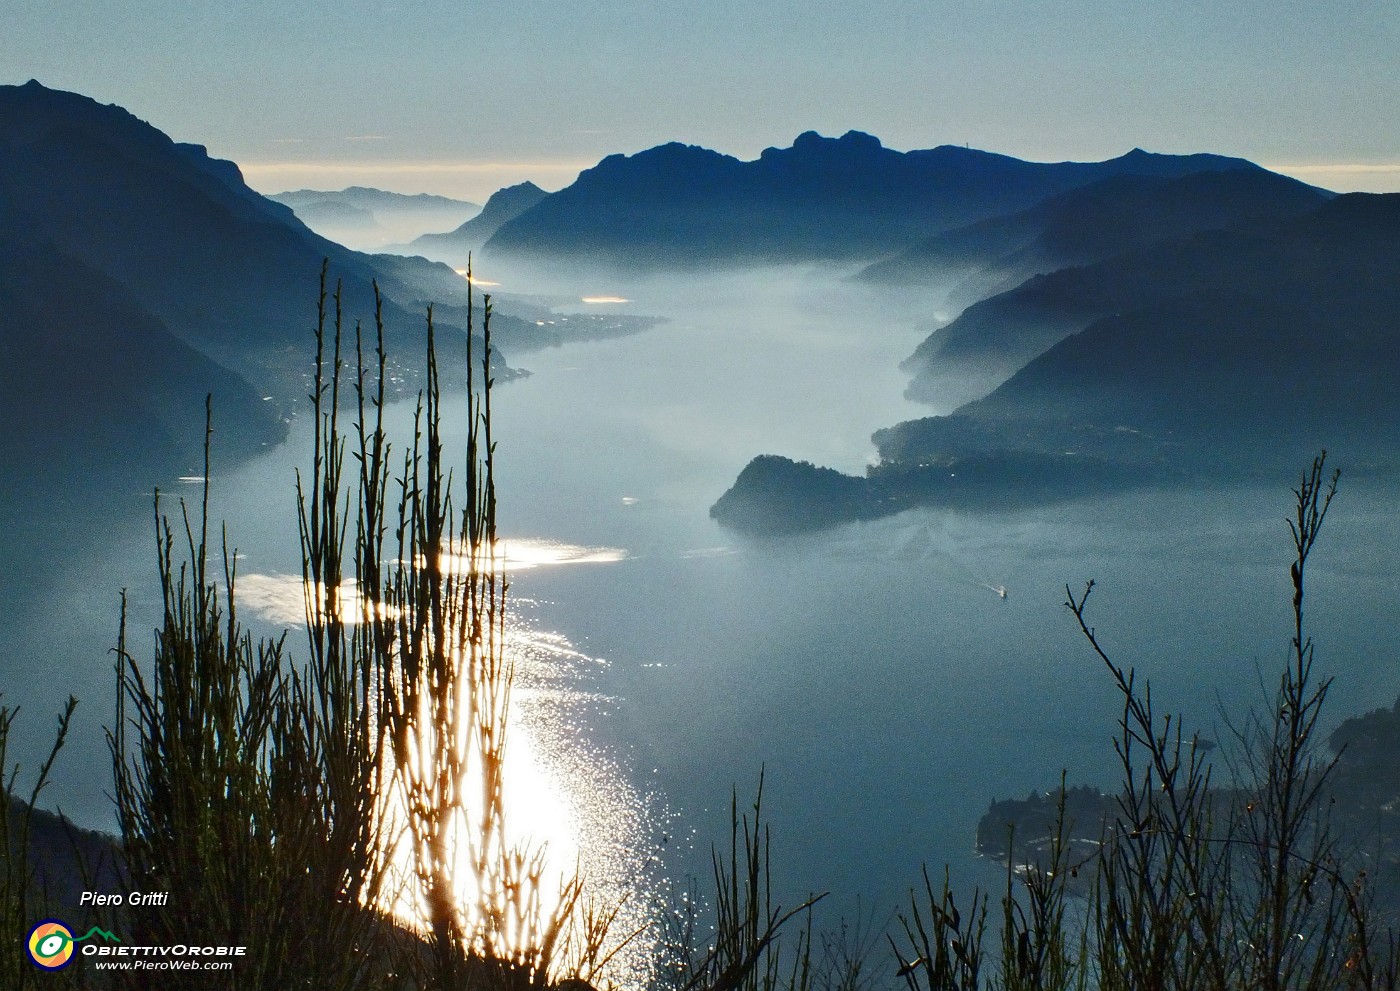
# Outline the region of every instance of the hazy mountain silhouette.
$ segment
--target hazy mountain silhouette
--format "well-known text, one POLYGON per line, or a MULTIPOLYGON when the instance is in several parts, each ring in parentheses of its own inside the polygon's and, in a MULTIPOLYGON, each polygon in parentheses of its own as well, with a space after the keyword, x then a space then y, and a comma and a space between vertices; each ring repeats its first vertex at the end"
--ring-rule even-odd
POLYGON ((872 259, 905 249, 941 231, 1024 209, 1050 196, 1115 175, 1177 175, 1233 168, 1257 168, 1242 160, 1206 155, 1178 156, 1154 155, 1138 150, 1106 162, 1044 164, 953 146, 904 153, 884 148, 876 137, 853 131, 837 139, 810 132, 800 135, 789 149, 767 148, 757 160, 747 162, 700 147, 671 143, 629 156, 613 155, 500 228, 486 245, 486 254, 558 257, 623 266, 654 267, 831 259, 872 259))
MULTIPOLYGON (((769 456, 754 461, 711 513, 734 528, 773 532, 883 515, 920 503, 980 507, 1036 503, 1152 484, 1216 484, 1279 476, 1325 447, 1353 473, 1400 471, 1400 395, 1394 387, 1400 368, 1400 194, 1339 196, 1304 216, 1248 230, 1208 232, 1093 266, 1033 280, 1018 300, 1019 315, 1078 313, 1081 327, 1033 358, 991 393, 949 415, 905 422, 874 434, 881 460, 862 478, 832 478, 825 470, 769 456), (783 486, 766 485, 763 480, 780 476, 783 486)), ((989 332, 985 344, 1000 358, 998 338, 989 332)))
POLYGON ((930 335, 902 366, 914 376, 906 394, 947 410, 985 394, 1051 345, 1102 317, 1155 305, 1230 292, 1296 307, 1301 312, 1354 321, 1365 318, 1387 319, 1395 293, 1364 281, 1376 268, 1395 269, 1396 245, 1373 231, 1391 208, 1387 199, 1373 201, 1352 193, 1292 219, 1252 223, 1226 230, 1208 230, 1187 238, 1166 241, 1089 266, 1068 268, 1032 278, 1017 288, 972 305, 954 321, 930 335))
MULTIPOLYGON (((314 234, 285 207, 249 190, 235 164, 211 159, 201 146, 179 144, 121 109, 32 83, 0 88, 0 412, 6 428, 6 482, 0 494, 0 561, 23 563, 24 575, 69 567, 75 518, 88 534, 131 519, 154 487, 169 488, 178 475, 201 475, 206 394, 214 394, 214 473, 284 437, 286 419, 308 391, 317 284, 324 258, 333 278, 343 280, 345 313, 373 320, 372 279, 382 285, 392 392, 415 389, 422 370, 425 301, 444 300, 438 321, 439 354, 446 378, 465 376, 466 336, 447 315, 466 300, 467 283, 447 267, 422 260, 361 255, 314 234)), ((502 340, 536 324, 501 315, 494 321, 502 340)))
POLYGON ((446 210, 465 213, 480 211, 481 205, 472 202, 431 194, 405 194, 360 186, 353 186, 337 191, 303 189, 271 194, 266 197, 291 207, 299 216, 303 208, 334 204, 371 214, 400 212, 435 213, 446 210))
MULTIPOLYGON (((308 329, 315 320, 315 288, 323 259, 329 258, 333 277, 343 280, 346 311, 358 315, 373 314, 371 281, 378 277, 389 301, 384 310, 392 353, 414 363, 421 350, 422 314, 414 311, 424 282, 449 283, 451 271, 421 260, 419 275, 410 281, 401 271, 387 272, 372 257, 358 254, 313 233, 286 208, 247 188, 235 164, 210 159, 201 146, 179 145, 122 109, 32 83, 19 87, 0 87, 0 209, 22 210, 32 219, 34 236, 120 285, 175 336, 282 401, 303 394, 308 329)), ((440 338, 449 360, 465 341, 460 332, 444 325, 440 338)))
POLYGON ((350 228, 359 231, 377 231, 379 227, 373 212, 344 201, 335 199, 313 200, 296 207, 280 197, 286 194, 276 194, 268 197, 290 206, 299 219, 308 226, 324 233, 325 227, 350 228))
POLYGON ((1332 194, 1256 167, 1175 177, 1120 175, 1053 197, 1017 214, 995 218, 941 234, 891 259, 874 264, 860 274, 866 282, 903 285, 960 280, 949 300, 959 308, 998 292, 1011 290, 1032 276, 1072 266, 1089 264, 1166 240, 1185 237, 1201 231, 1288 218, 1315 209, 1332 194))
POLYGON ((267 198, 291 207, 302 222, 324 236, 359 249, 378 249, 392 242, 414 237, 426 230, 439 230, 458 224, 480 211, 480 206, 472 202, 428 194, 403 194, 367 187, 353 186, 339 191, 327 191, 304 189, 272 194, 267 198))
POLYGON ((1400 368, 1400 327, 1302 309, 1293 304, 1229 292, 1156 305, 1099 320, 1051 348, 983 399, 964 405, 954 415, 911 421, 876 433, 882 461, 908 465, 945 459, 968 450, 1074 451, 1136 468, 1148 468, 1164 478, 1285 470, 1325 446, 1353 464, 1391 462, 1393 445, 1400 436, 1400 402, 1392 385, 1400 368))
POLYGON ((478 251, 496 232, 500 227, 533 207, 549 195, 533 183, 528 181, 503 188, 492 194, 479 214, 447 233, 424 234, 402 249, 407 252, 423 252, 457 265, 465 265, 469 254, 478 251))

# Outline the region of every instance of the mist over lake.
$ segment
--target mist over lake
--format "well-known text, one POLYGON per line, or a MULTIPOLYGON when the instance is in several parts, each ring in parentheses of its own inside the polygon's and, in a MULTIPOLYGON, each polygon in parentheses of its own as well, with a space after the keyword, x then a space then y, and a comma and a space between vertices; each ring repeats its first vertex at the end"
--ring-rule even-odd
MULTIPOLYGON (((882 922, 927 865, 993 884, 1003 868, 972 858, 975 823, 990 802, 1070 780, 1110 787, 1118 695, 1064 608, 1064 586, 1098 581, 1089 614, 1112 655, 1152 681, 1154 698, 1207 738, 1229 741, 1221 712, 1233 718, 1266 701, 1290 636, 1287 514, 1294 477, 1247 489, 1149 491, 1020 511, 980 512, 927 509, 780 540, 742 538, 709 519, 708 509, 753 455, 772 450, 858 475, 876 457, 871 432, 929 411, 901 397, 909 377, 897 367, 923 339, 938 303, 847 281, 846 268, 796 266, 677 277, 631 277, 478 270, 510 292, 573 300, 558 309, 662 316, 667 322, 635 336, 508 355, 532 374, 494 392, 501 527, 509 542, 543 549, 516 559, 512 591, 522 623, 554 646, 536 655, 568 676, 526 683, 572 713, 563 741, 539 759, 580 806, 600 789, 635 814, 611 841, 659 858, 670 876, 706 873, 711 842, 723 838, 732 786, 746 804, 764 767, 778 899, 787 905, 829 888, 832 912, 854 915, 857 899, 882 922)), ((157 610, 148 504, 140 491, 110 492, 104 516, 35 537, 46 553, 7 563, 3 593, 12 605, 0 641, 11 672, 6 702, 23 706, 20 759, 29 767, 64 696, 83 700, 62 774, 46 796, 83 824, 110 828, 109 765, 101 727, 110 721, 118 590, 129 587, 135 645, 143 651, 157 610)), ((1400 691, 1395 610, 1400 533, 1392 490, 1346 474, 1312 566, 1308 603, 1321 673, 1336 676, 1327 722, 1392 703, 1400 691)), ((293 470, 310 449, 305 417, 295 418, 286 444, 233 470, 213 470, 212 518, 226 519, 244 579, 297 575, 293 470)), ((170 496, 198 497, 198 484, 171 480, 170 496)), ((393 408, 393 427, 410 423, 410 406, 393 408)), ((305 653, 300 629, 287 638, 294 657, 305 653)), ((445 420, 462 425, 462 403, 454 399, 445 420)))

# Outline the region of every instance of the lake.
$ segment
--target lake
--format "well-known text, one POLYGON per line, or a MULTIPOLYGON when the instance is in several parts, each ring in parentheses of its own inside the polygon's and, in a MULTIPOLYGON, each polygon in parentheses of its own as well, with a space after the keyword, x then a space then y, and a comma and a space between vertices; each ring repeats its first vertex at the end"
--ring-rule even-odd
MULTIPOLYGON (((857 473, 874 457, 871 431, 929 411, 900 397, 907 378, 896 367, 923 338, 934 303, 886 298, 820 268, 660 278, 499 277, 505 291, 547 292, 580 301, 572 307, 664 316, 669 322, 637 336, 509 356, 532 376, 500 386, 495 398, 501 523, 512 557, 528 791, 517 817, 565 852, 572 842, 600 877, 707 876, 711 842, 726 842, 731 789, 748 805, 763 770, 777 900, 790 906, 812 892, 831 891, 827 917, 873 913, 881 925, 919 879, 920 865, 949 865, 956 883, 997 884, 1002 870, 972 856, 974 826, 989 802, 1069 782, 1111 786, 1119 698, 1064 606, 1065 586, 1098 581, 1089 612, 1107 650, 1151 680, 1156 700, 1210 739, 1228 740, 1225 720, 1265 701, 1288 649, 1291 546, 1285 524, 1293 477, 1261 489, 1137 494, 1018 512, 924 511, 774 542, 741 539, 711 522, 706 511, 754 454, 777 453, 857 473)), ((132 523, 87 533, 80 522, 54 547, 62 568, 13 561, 5 571, 12 621, 0 635, 7 701, 22 704, 19 753, 33 754, 69 691, 84 703, 49 799, 86 824, 110 826, 110 774, 101 727, 110 718, 117 590, 128 586, 139 636, 155 623, 154 564, 144 495, 113 493, 132 523)), ((1314 558, 1308 602, 1321 672, 1336 676, 1327 723, 1392 702, 1400 692, 1395 603, 1400 595, 1400 524, 1392 489, 1344 478, 1314 558)), ((215 479, 213 512, 229 521, 251 607, 270 624, 298 614, 292 469, 309 445, 303 421, 286 446, 215 479)), ((448 403, 448 421, 461 424, 463 402, 448 403)))

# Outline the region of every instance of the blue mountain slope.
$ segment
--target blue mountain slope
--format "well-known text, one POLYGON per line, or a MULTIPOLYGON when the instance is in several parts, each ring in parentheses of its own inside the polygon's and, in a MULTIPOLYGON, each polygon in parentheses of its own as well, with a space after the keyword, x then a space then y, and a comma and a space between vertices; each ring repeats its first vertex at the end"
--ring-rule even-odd
POLYGON ((619 266, 652 267, 832 259, 871 259, 899 251, 944 230, 1029 207, 1047 197, 1115 175, 1175 176, 1214 169, 1257 168, 1241 160, 1208 155, 1166 156, 1137 151, 1107 162, 1041 164, 954 146, 907 152, 888 150, 873 136, 853 131, 837 139, 806 132, 787 149, 770 148, 748 163, 704 148, 671 143, 628 156, 611 155, 563 189, 501 227, 486 245, 486 254, 584 259, 619 266))

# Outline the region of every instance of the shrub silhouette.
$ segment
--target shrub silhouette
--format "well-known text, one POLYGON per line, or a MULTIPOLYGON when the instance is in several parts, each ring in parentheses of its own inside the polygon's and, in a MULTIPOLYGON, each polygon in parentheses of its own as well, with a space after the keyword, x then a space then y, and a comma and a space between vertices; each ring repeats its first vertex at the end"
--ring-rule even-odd
MULTIPOLYGON (((1067 813, 1068 790, 1060 786, 1058 813, 1031 863, 1020 865, 1020 883, 1010 869, 1023 849, 1014 837, 1005 844, 1008 865, 998 977, 987 986, 1005 989, 1097 988, 1101 991, 1172 991, 1393 989, 1397 984, 1394 940, 1377 936, 1363 871, 1348 861, 1330 825, 1326 785, 1334 763, 1318 759, 1318 724, 1331 682, 1313 674, 1314 647, 1304 617, 1307 563, 1336 490, 1338 474, 1326 475, 1324 451, 1294 488, 1292 585, 1293 623, 1289 662, 1280 675, 1270 709, 1234 730, 1239 756, 1224 787, 1215 784, 1206 742, 1184 732, 1180 718, 1159 712, 1148 683, 1110 656, 1086 614, 1093 581, 1078 595, 1066 587, 1066 606, 1121 694, 1122 708, 1114 744, 1123 781, 1107 815, 1096 824, 1098 841, 1085 840, 1067 813), (1077 913, 1065 911, 1073 893, 1086 895, 1077 913)), ((913 903, 897 953, 915 960, 901 969, 912 991, 979 988, 983 902, 974 894, 972 920, 961 921, 946 885, 940 898, 926 885, 926 898, 913 903)))

